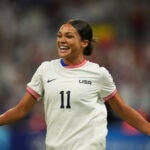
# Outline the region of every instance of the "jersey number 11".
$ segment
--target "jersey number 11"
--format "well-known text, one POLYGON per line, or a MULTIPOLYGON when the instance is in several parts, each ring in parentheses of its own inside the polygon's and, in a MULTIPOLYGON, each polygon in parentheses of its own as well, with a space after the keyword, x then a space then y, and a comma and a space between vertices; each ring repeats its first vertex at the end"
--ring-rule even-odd
POLYGON ((70 103, 70 91, 66 91, 66 93, 63 91, 60 92, 61 98, 61 103, 60 108, 63 109, 65 108, 64 103, 64 94, 68 95, 67 96, 67 103, 66 108, 69 109, 71 108, 70 103))

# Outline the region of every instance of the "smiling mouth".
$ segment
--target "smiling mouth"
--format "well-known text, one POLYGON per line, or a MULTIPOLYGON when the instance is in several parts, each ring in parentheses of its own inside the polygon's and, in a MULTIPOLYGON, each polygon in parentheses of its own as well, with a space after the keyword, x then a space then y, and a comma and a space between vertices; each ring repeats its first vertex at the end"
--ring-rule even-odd
POLYGON ((59 47, 60 51, 63 51, 61 52, 69 50, 69 47, 67 46, 61 46, 59 47))

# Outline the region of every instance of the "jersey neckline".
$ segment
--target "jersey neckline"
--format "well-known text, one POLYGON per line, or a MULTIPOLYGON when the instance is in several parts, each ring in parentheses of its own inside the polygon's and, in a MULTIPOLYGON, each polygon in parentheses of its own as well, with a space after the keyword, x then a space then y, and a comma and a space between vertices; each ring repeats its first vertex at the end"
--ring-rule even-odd
POLYGON ((69 65, 65 64, 62 58, 61 57, 60 62, 61 66, 65 68, 77 68, 81 67, 87 63, 87 60, 85 58, 80 64, 74 65, 69 65))

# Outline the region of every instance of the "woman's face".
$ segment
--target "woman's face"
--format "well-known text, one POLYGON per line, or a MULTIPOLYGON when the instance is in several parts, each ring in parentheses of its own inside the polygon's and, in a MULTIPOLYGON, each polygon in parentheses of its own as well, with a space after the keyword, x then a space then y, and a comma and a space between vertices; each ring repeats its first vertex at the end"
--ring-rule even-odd
POLYGON ((83 49, 87 46, 87 42, 81 40, 81 38, 79 34, 75 28, 70 24, 66 23, 68 24, 63 24, 60 28, 58 32, 57 41, 58 52, 59 56, 65 60, 72 61, 81 57, 83 58, 83 49))

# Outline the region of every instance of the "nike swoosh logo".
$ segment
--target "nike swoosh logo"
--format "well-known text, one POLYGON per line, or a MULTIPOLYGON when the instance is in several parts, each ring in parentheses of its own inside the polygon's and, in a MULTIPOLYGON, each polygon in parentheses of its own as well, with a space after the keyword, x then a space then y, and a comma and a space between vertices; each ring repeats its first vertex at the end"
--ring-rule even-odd
POLYGON ((49 80, 48 78, 47 83, 53 82, 51 81, 53 81, 57 79, 53 79, 49 80))

